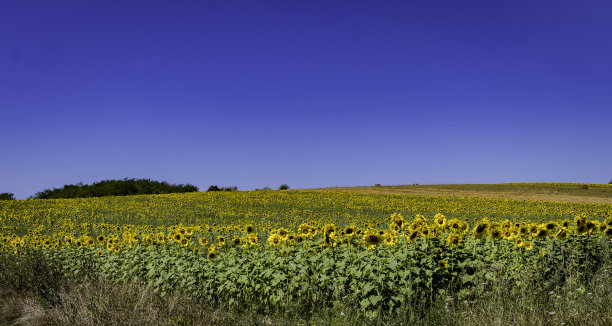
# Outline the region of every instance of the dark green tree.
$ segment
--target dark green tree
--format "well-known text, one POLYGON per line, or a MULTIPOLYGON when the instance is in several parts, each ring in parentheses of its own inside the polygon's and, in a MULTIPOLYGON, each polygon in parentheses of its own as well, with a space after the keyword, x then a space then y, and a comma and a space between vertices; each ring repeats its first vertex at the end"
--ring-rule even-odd
POLYGON ((277 189, 282 190, 288 190, 290 188, 287 184, 283 184, 277 189))
POLYGON ((80 198, 91 197, 114 196, 142 195, 147 194, 162 194, 173 193, 196 192, 198 188, 189 184, 184 184, 175 185, 169 184, 165 181, 161 182, 148 179, 125 179, 121 180, 105 180, 88 185, 86 185, 81 182, 74 185, 65 185, 61 188, 56 188, 52 190, 47 189, 37 193, 32 197, 39 199, 64 198, 80 198))
POLYGON ((13 193, 0 193, 0 200, 15 200, 14 195, 13 193))

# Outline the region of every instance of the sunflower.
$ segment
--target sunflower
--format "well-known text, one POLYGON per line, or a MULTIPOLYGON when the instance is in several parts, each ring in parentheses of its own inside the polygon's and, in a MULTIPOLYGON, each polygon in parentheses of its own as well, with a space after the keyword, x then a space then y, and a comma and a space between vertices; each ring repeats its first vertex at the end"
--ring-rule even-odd
POLYGON ((209 251, 207 255, 207 259, 212 260, 216 258, 217 256, 216 252, 214 251, 209 251))
POLYGON ((579 224, 581 225, 577 225, 576 232, 579 235, 583 235, 588 232, 588 227, 587 229, 586 224, 579 224))
POLYGON ((416 230, 415 230, 410 233, 410 234, 406 236, 408 242, 412 242, 417 239, 420 235, 420 232, 416 230))
POLYGON ((316 236, 317 232, 318 234, 318 229, 315 227, 310 227, 309 230, 309 236, 312 237, 316 236))
POLYGON ((444 228, 446 223, 446 217, 443 215, 439 213, 437 213, 434 217, 434 222, 436 226, 440 228, 444 228))
POLYGON ((217 238, 219 246, 222 246, 226 244, 226 238, 224 236, 220 235, 217 238))
POLYGON ((330 233, 332 234, 325 234, 324 237, 324 243, 326 246, 330 246, 335 247, 336 245, 335 238, 335 233, 330 233))
POLYGON ((500 240, 503 236, 502 232, 497 228, 494 228, 489 230, 490 236, 493 240, 500 240))
POLYGON ((587 217, 586 214, 582 214, 577 216, 574 218, 574 221, 577 227, 579 227, 582 225, 586 225, 587 221, 587 217))
POLYGON ((478 239, 482 239, 483 235, 484 236, 488 226, 488 223, 486 222, 479 222, 474 228, 472 232, 474 236, 478 239))
POLYGON ((182 242, 183 236, 182 237, 181 233, 176 233, 172 236, 172 240, 173 240, 178 243, 182 242))
POLYGON ((188 246, 190 241, 188 240, 190 239, 184 238, 180 241, 180 242, 183 247, 184 247, 188 246))
POLYGON ((455 247, 459 246, 461 242, 461 238, 459 234, 454 233, 450 233, 447 239, 448 244, 453 245, 451 246, 455 247))
POLYGON ((529 232, 532 236, 538 232, 539 228, 539 226, 537 224, 533 223, 528 226, 528 228, 529 232))
POLYGON ((105 239, 104 235, 98 235, 98 237, 96 238, 99 243, 104 243, 106 239, 105 239))
POLYGON ((271 234, 267 241, 267 243, 270 245, 275 247, 280 246, 283 240, 283 239, 280 235, 276 234, 271 234))
POLYGON ((609 227, 603 232, 604 236, 605 236, 611 239, 612 239, 612 227, 609 227))
POLYGON ((504 220, 500 223, 500 227, 503 229, 508 229, 512 227, 512 223, 508 220, 504 220))
POLYGON ((438 263, 438 268, 441 269, 446 269, 448 267, 448 263, 444 260, 439 260, 438 263))
POLYGON ((422 226, 419 230, 419 231, 423 236, 428 237, 430 234, 430 229, 425 225, 426 226, 422 226))
POLYGON ((516 247, 520 247, 523 246, 524 242, 522 238, 517 238, 515 241, 515 245, 516 247))
POLYGON ((504 239, 509 240, 513 239, 514 238, 514 234, 512 230, 507 229, 501 233, 504 239))
POLYGON ((526 250, 530 250, 533 249, 533 244, 531 243, 533 242, 525 241, 523 245, 523 246, 526 250))
POLYGON ((246 226, 245 229, 246 232, 249 233, 249 234, 254 232, 254 228, 253 226, 249 224, 249 225, 246 226))
POLYGON ((258 235, 253 233, 248 235, 248 241, 250 245, 254 245, 258 243, 258 235))
POLYGON ((288 229, 284 228, 280 228, 278 229, 277 230, 277 234, 284 240, 286 240, 290 233, 290 231, 288 229))
POLYGON ((349 236, 349 237, 354 235, 355 233, 355 229, 357 229, 353 226, 347 226, 344 230, 345 235, 349 236))
POLYGON ((98 250, 97 252, 97 256, 100 257, 104 255, 104 253, 102 251, 98 250))
POLYGON ((593 221, 589 220, 588 222, 587 220, 586 227, 589 232, 599 229, 598 228, 598 224, 594 222, 598 222, 597 221, 593 221))
POLYGON ((331 223, 333 224, 328 224, 323 227, 323 233, 326 234, 331 234, 336 232, 336 228, 335 224, 331 223))
POLYGON ((384 238, 384 244, 389 246, 394 245, 397 243, 397 236, 390 232, 384 238))
POLYGON ((534 238, 540 240, 545 239, 548 235, 548 231, 546 228, 542 227, 534 234, 533 235, 534 238))
POLYGON ((402 231, 402 227, 397 224, 393 223, 390 223, 389 225, 389 229, 390 231, 395 233, 400 232, 402 231))
POLYGON ((375 246, 379 245, 382 241, 382 239, 380 235, 377 232, 369 231, 364 235, 364 243, 369 246, 375 246))
POLYGON ((562 228, 555 234, 555 238, 560 240, 564 240, 568 238, 569 234, 568 230, 564 228, 562 228))
POLYGON ((310 226, 306 223, 302 223, 298 228, 298 234, 304 237, 305 237, 309 236, 310 230, 310 226))
POLYGON ((202 246, 206 246, 208 243, 208 242, 207 238, 203 236, 198 239, 198 243, 202 246))
POLYGON ((457 231, 461 228, 461 224, 459 219, 455 218, 453 218, 447 222, 447 228, 451 230, 452 231, 457 231))
POLYGON ((545 224, 544 226, 547 231, 551 231, 555 230, 558 226, 554 221, 550 221, 546 223, 545 224))

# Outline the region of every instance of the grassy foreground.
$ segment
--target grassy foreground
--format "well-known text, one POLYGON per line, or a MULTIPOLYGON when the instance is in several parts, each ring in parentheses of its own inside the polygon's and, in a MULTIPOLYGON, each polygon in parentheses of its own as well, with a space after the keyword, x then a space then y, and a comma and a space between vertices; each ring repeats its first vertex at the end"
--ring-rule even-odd
POLYGON ((452 295, 440 297, 429 305, 416 305, 408 312, 393 316, 382 314, 373 319, 364 319, 352 304, 344 302, 334 302, 331 306, 315 307, 306 316, 289 312, 264 313, 249 305, 241 309, 199 301, 187 294, 176 293, 170 296, 163 298, 150 287, 141 283, 123 283, 111 282, 92 271, 78 278, 67 278, 62 276, 60 262, 47 259, 37 251, 23 252, 16 257, 0 255, 0 325, 362 325, 561 325, 612 325, 612 296, 611 267, 608 263, 594 272, 590 280, 584 284, 569 282, 552 290, 545 290, 525 276, 524 285, 518 288, 501 280, 493 283, 489 291, 471 300, 461 300, 452 295))

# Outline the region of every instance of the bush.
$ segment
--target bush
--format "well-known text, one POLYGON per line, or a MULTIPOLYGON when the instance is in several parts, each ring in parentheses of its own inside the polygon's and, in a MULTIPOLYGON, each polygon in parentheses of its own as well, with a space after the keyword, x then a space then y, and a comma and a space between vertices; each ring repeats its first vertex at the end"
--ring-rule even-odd
POLYGON ((282 190, 288 190, 290 188, 287 184, 283 184, 277 189, 282 190))
POLYGON ((0 193, 0 200, 15 200, 14 195, 15 194, 9 193, 0 193))
POLYGON ((207 190, 208 191, 236 191, 238 190, 237 186, 227 187, 219 187, 215 185, 211 185, 207 190))
POLYGON ((56 188, 52 190, 47 189, 37 193, 33 198, 40 199, 71 198, 82 198, 91 197, 114 196, 139 195, 195 192, 199 189, 193 185, 187 184, 172 185, 164 182, 153 181, 149 179, 126 179, 121 180, 105 180, 89 185, 85 185, 81 182, 74 185, 66 185, 62 188, 56 188))

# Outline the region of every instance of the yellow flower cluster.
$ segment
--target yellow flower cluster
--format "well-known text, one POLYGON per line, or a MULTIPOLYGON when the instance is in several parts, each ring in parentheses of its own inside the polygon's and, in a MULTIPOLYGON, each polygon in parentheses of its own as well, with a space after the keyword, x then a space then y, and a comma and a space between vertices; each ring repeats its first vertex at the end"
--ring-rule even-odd
POLYGON ((612 237, 612 205, 554 203, 471 198, 401 196, 295 191, 280 192, 268 191, 223 193, 193 193, 145 196, 50 200, 0 201, 0 250, 17 251, 21 248, 36 248, 55 250, 69 247, 95 249, 102 256, 105 251, 116 252, 136 246, 176 246, 215 257, 225 248, 282 247, 303 245, 332 248, 345 245, 362 246, 369 249, 413 242, 419 239, 442 239, 451 247, 461 246, 466 238, 501 240, 511 240, 517 248, 532 249, 533 242, 551 238, 562 240, 577 236, 591 236, 612 237), (449 212, 451 219, 437 212, 449 212))

